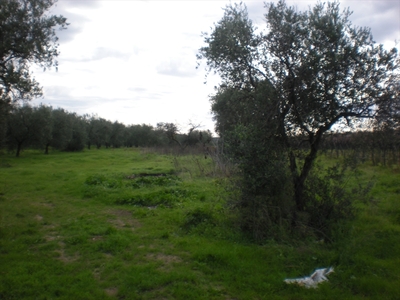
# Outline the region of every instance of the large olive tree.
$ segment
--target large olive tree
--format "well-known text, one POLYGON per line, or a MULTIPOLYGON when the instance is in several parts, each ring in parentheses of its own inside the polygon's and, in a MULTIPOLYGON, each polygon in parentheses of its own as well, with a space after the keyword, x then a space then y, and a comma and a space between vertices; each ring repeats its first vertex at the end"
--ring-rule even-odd
POLYGON ((223 18, 215 25, 210 34, 204 33, 205 46, 200 49, 198 59, 207 61, 207 71, 213 71, 220 75, 222 82, 216 94, 211 98, 219 132, 223 137, 235 132, 233 146, 236 150, 240 148, 241 156, 249 155, 246 151, 253 148, 252 159, 257 160, 262 156, 269 155, 270 159, 263 161, 270 163, 271 155, 261 151, 254 151, 254 147, 245 147, 240 139, 248 140, 251 132, 257 132, 258 137, 251 142, 260 149, 273 143, 281 148, 280 153, 286 155, 293 191, 292 197, 294 208, 293 219, 295 223, 297 217, 307 206, 305 184, 316 158, 324 134, 336 124, 342 123, 348 127, 363 118, 373 118, 378 114, 380 108, 387 108, 399 101, 399 57, 396 49, 387 50, 374 42, 369 28, 353 26, 349 19, 351 12, 347 9, 341 11, 338 2, 328 3, 319 3, 305 11, 300 11, 282 1, 265 5, 266 30, 260 33, 250 21, 245 5, 227 5, 223 18), (302 147, 307 144, 307 150, 298 155, 294 143, 302 136, 302 147))

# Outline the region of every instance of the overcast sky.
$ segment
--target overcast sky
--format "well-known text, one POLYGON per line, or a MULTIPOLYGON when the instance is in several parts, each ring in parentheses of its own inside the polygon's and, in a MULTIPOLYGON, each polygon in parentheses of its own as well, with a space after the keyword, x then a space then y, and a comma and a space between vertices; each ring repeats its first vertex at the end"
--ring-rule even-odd
MULTIPOLYGON (((202 129, 214 129, 208 96, 214 92, 214 86, 218 84, 218 77, 210 76, 205 83, 204 64, 196 70, 196 54, 199 48, 204 46, 201 32, 211 32, 211 27, 223 17, 223 9, 229 1, 213 1, 209 0, 197 1, 140 1, 130 0, 118 1, 60 0, 51 10, 51 14, 62 15, 67 18, 69 25, 67 30, 58 33, 60 45, 59 67, 57 72, 53 70, 44 71, 33 67, 34 76, 43 87, 44 97, 33 101, 34 104, 44 103, 56 108, 60 107, 79 114, 94 114, 111 121, 118 121, 127 125, 134 124, 149 124, 154 126, 159 122, 175 122, 184 130, 189 122, 203 125, 202 129)), ((400 41, 400 0, 348 0, 341 2, 341 8, 349 7, 354 12, 351 19, 354 25, 370 27, 375 41, 390 47, 395 46, 395 40, 400 41)), ((263 1, 243 1, 247 6, 250 17, 259 29, 265 28, 263 17, 265 11, 263 1)), ((315 4, 314 0, 286 1, 302 10, 315 4)))

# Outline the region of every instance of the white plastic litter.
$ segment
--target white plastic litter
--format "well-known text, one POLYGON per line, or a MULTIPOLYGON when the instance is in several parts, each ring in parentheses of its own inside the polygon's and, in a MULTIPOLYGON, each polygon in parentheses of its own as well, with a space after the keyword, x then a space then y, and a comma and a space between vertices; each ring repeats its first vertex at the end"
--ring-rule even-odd
POLYGON ((327 276, 333 272, 334 272, 333 266, 328 268, 326 268, 316 269, 313 274, 312 274, 308 277, 299 278, 293 279, 285 279, 284 281, 289 284, 297 284, 301 286, 303 286, 307 288, 317 288, 317 285, 320 283, 328 280, 326 276, 327 276))

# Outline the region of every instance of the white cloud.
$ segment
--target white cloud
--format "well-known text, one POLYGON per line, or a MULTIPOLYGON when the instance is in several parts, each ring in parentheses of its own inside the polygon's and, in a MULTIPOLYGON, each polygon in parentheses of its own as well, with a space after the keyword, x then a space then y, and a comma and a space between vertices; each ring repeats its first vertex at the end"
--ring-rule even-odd
MULTIPOLYGON (((193 77, 197 75, 195 62, 189 62, 188 60, 182 59, 174 58, 170 60, 165 62, 160 62, 162 63, 157 66, 157 71, 159 74, 172 76, 183 77, 181 78, 193 77)), ((192 59, 194 61, 193 56, 192 59)))

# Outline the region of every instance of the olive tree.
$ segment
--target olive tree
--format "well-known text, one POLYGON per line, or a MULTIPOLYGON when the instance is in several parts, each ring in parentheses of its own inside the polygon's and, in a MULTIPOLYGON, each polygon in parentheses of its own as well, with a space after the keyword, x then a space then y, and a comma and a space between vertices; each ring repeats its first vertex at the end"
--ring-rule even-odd
POLYGON ((117 148, 123 146, 125 138, 125 130, 126 128, 124 124, 117 121, 115 121, 111 126, 110 143, 112 147, 117 148))
POLYGON ((87 126, 85 118, 82 116, 80 116, 75 113, 68 113, 69 123, 71 127, 72 135, 71 134, 71 139, 67 141, 63 150, 73 152, 78 151, 82 151, 84 148, 86 144, 87 140, 87 126))
MULTIPOLYGON (((266 31, 259 32, 248 17, 247 8, 243 4, 227 5, 222 19, 215 25, 210 34, 203 33, 205 45, 199 50, 198 59, 207 63, 207 70, 219 74, 222 80, 216 94, 211 98, 218 129, 225 136, 235 132, 232 147, 236 150, 240 148, 242 154, 249 155, 243 141, 249 138, 249 132, 256 130, 259 135, 250 141, 259 149, 274 144, 279 145, 281 154, 285 156, 293 190, 292 196, 293 210, 292 220, 294 225, 307 206, 306 181, 311 172, 324 135, 335 125, 342 123, 350 128, 358 121, 365 118, 373 118, 379 114, 379 108, 389 107, 399 99, 399 60, 397 49, 386 50, 383 45, 375 44, 369 28, 353 26, 349 19, 351 12, 347 9, 341 11, 338 2, 319 3, 305 11, 300 11, 282 1, 265 4, 266 31), (300 153, 295 149, 300 137, 303 146, 307 145, 306 153, 300 153)), ((255 151, 252 155, 254 160, 266 155, 262 150, 259 154, 255 151)), ((264 163, 271 163, 270 159, 264 163)))
POLYGON ((19 157, 22 150, 27 147, 41 147, 45 141, 51 134, 51 111, 49 107, 42 105, 35 107, 25 104, 26 105, 16 107, 11 111, 7 121, 7 145, 12 150, 16 149, 16 156, 19 157))
POLYGON ((47 154, 49 153, 49 147, 53 147, 55 149, 64 150, 64 149, 68 143, 72 138, 72 134, 73 126, 72 128, 73 121, 68 112, 60 107, 56 109, 51 109, 51 115, 50 119, 51 123, 51 134, 44 141, 43 145, 45 149, 44 153, 47 154))
POLYGON ((138 125, 132 125, 128 126, 126 130, 127 130, 126 145, 128 147, 146 147, 155 146, 160 144, 160 142, 155 131, 154 127, 150 125, 142 124, 141 125, 137 124, 138 125))
POLYGON ((111 134, 112 128, 112 123, 105 119, 94 116, 90 119, 89 124, 90 125, 89 132, 89 137, 90 142, 96 145, 97 149, 99 149, 104 145, 105 145, 107 149, 110 145, 111 134))
POLYGON ((50 15, 46 13, 57 0, 2 0, 0 4, 0 112, 1 126, 0 134, 5 131, 5 119, 12 105, 22 100, 28 100, 42 95, 42 90, 38 83, 31 75, 29 68, 32 64, 36 64, 43 68, 57 67, 57 62, 56 58, 59 53, 56 32, 57 29, 64 29, 67 27, 66 18, 60 16, 50 15))
POLYGON ((162 132, 164 132, 170 144, 170 145, 177 144, 182 152, 189 146, 194 146, 199 142, 200 134, 197 129, 202 125, 198 124, 195 124, 191 122, 189 124, 189 128, 187 133, 181 133, 177 125, 173 123, 165 123, 161 122, 157 124, 157 129, 162 132))

